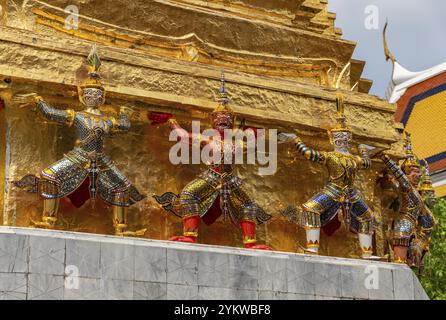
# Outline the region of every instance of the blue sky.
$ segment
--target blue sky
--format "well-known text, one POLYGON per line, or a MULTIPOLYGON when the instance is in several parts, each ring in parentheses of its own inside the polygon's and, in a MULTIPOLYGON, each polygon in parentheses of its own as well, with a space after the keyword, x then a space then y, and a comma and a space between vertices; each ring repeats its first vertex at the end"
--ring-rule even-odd
POLYGON ((383 97, 391 75, 391 63, 385 61, 383 50, 381 35, 386 19, 390 22, 387 34, 390 49, 400 64, 410 71, 418 71, 427 69, 446 61, 446 0, 378 0, 374 1, 366 0, 329 0, 329 10, 337 14, 336 26, 343 29, 343 38, 358 42, 354 58, 366 61, 366 68, 363 76, 374 81, 371 93, 383 97), (379 14, 379 28, 370 30, 365 27, 365 21, 368 15, 364 12, 370 4, 377 7, 379 14))

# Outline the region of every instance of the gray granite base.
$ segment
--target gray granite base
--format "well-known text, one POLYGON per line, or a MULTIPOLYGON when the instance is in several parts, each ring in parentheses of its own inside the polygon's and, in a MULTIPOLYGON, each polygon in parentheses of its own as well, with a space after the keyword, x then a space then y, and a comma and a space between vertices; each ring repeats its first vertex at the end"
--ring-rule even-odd
POLYGON ((428 299, 417 278, 407 266, 388 263, 277 252, 271 252, 205 245, 195 245, 164 241, 129 238, 71 232, 9 227, 0 227, 0 300, 5 299, 116 299, 120 300, 135 299, 208 299, 217 300, 236 299, 251 300, 370 299, 400 299, 409 300, 428 299))

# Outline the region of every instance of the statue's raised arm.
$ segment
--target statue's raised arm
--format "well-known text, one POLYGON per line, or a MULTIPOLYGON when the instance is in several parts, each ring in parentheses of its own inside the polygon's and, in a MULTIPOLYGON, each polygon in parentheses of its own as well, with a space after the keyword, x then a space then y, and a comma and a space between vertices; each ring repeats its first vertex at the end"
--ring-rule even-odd
POLYGON ((296 134, 292 133, 278 133, 278 140, 279 144, 291 142, 295 145, 297 151, 308 160, 313 162, 320 163, 325 163, 326 157, 326 153, 322 151, 319 151, 307 146, 303 142, 296 134))
POLYGON ((75 117, 75 111, 71 109, 64 110, 58 109, 53 107, 43 100, 43 98, 39 96, 35 96, 35 100, 37 108, 39 111, 47 120, 52 121, 70 126, 73 124, 75 117))
POLYGON ((35 105, 42 116, 49 121, 67 125, 70 126, 73 124, 75 117, 75 111, 71 109, 64 110, 55 108, 48 103, 40 96, 35 93, 28 93, 26 94, 19 94, 13 97, 13 102, 17 104, 21 107, 32 105, 35 105))

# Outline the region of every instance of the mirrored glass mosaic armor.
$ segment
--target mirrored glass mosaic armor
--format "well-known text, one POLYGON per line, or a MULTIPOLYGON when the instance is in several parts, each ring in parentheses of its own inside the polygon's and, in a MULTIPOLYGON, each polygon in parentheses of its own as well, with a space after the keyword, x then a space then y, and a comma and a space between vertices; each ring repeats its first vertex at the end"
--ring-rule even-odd
POLYGON ((295 145, 297 152, 308 160, 325 166, 328 170, 329 180, 322 191, 303 204, 302 209, 298 209, 291 205, 281 213, 305 229, 307 241, 305 251, 311 254, 318 254, 320 242, 320 229, 330 223, 340 215, 343 219, 346 226, 353 232, 358 234, 362 257, 368 259, 377 258, 372 255, 373 251, 372 241, 373 229, 373 215, 358 189, 354 185, 358 171, 371 168, 371 161, 367 149, 364 145, 359 146, 360 155, 354 155, 349 152, 352 139, 351 130, 347 127, 345 118, 343 96, 337 95, 337 126, 330 131, 330 138, 335 150, 327 152, 316 150, 306 146, 296 135, 283 133, 279 134, 280 143, 292 141, 295 145))
POLYGON ((430 210, 423 200, 418 190, 421 176, 422 175, 420 163, 413 153, 411 143, 410 134, 406 133, 406 158, 401 167, 386 154, 382 153, 380 157, 389 170, 394 176, 398 183, 398 190, 400 198, 399 216, 394 220, 391 241, 394 251, 394 261, 398 263, 407 263, 413 267, 420 267, 424 256, 428 252, 431 235, 435 225, 435 220, 430 210))
POLYGON ((212 223, 222 214, 230 219, 234 225, 239 227, 242 233, 244 246, 248 248, 269 250, 269 246, 257 245, 256 234, 256 225, 265 222, 272 217, 250 198, 244 189, 241 180, 233 172, 232 162, 227 163, 223 153, 228 147, 232 151, 236 146, 226 143, 223 139, 225 130, 233 129, 235 117, 232 109, 228 106, 229 102, 225 88, 224 74, 222 73, 221 87, 219 93, 219 106, 212 112, 211 119, 214 130, 218 132, 217 139, 210 140, 203 136, 193 137, 189 133, 182 129, 175 119, 169 120, 172 130, 181 130, 189 142, 193 139, 198 139, 201 146, 207 146, 220 155, 219 160, 207 164, 208 168, 195 179, 185 186, 179 195, 169 192, 155 198, 164 208, 183 219, 183 235, 174 237, 169 240, 196 243, 201 220, 208 224, 212 223))
POLYGON ((101 64, 95 45, 87 58, 88 72, 88 78, 83 86, 79 86, 79 99, 86 109, 78 112, 70 109, 62 110, 52 107, 39 96, 33 95, 27 97, 33 97, 38 111, 47 120, 72 127, 76 130, 77 140, 74 148, 64 155, 62 159, 42 170, 39 177, 29 175, 15 183, 19 187, 26 188, 30 191, 38 193, 44 200, 43 216, 41 221, 32 221, 33 226, 43 228, 56 228, 57 214, 60 199, 69 195, 78 189, 88 178, 90 198, 92 202, 98 197, 113 207, 115 234, 123 236, 135 236, 145 234, 145 229, 134 232, 126 230, 127 226, 127 207, 145 198, 119 170, 112 160, 104 152, 104 139, 120 133, 127 133, 130 129, 130 120, 131 110, 125 107, 121 107, 117 118, 103 115, 98 108, 105 102, 105 90, 101 83, 101 78, 98 72, 101 64))

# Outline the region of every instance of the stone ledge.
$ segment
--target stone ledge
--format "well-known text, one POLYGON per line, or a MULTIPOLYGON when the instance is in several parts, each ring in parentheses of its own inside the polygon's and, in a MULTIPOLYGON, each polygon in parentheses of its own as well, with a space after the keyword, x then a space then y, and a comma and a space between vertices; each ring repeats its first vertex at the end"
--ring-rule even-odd
POLYGON ((0 299, 201 299, 223 300, 228 299, 259 300, 282 299, 300 300, 305 299, 428 299, 418 280, 408 267, 389 263, 328 257, 319 257, 279 252, 267 252, 207 245, 193 245, 164 241, 124 238, 102 235, 71 232, 9 227, 0 227, 0 299), (365 283, 371 271, 378 272, 378 289, 367 289, 365 283), (71 270, 78 270, 78 277, 70 281, 71 270), (69 288, 77 285, 78 289, 69 288))

